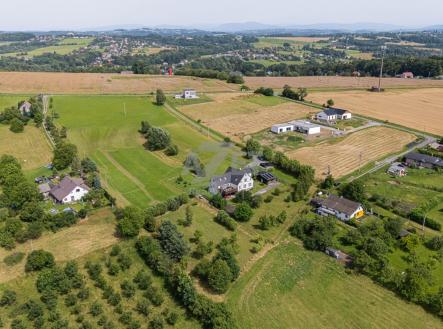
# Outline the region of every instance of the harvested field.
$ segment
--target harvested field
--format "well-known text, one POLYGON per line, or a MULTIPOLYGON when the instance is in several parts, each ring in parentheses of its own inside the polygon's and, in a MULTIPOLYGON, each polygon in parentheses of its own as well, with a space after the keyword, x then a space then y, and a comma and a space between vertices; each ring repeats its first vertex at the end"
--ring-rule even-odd
POLYGON ((14 133, 9 130, 9 126, 4 125, 0 126, 0 155, 7 154, 14 156, 18 159, 25 170, 36 169, 51 162, 52 156, 52 150, 42 130, 30 124, 31 125, 26 126, 24 132, 20 133, 14 133))
MULTIPOLYGON (((374 77, 347 77, 325 76, 308 76, 304 77, 245 77, 245 84, 249 86, 252 90, 261 86, 276 88, 283 88, 284 85, 287 84, 293 87, 320 88, 328 89, 345 88, 355 88, 366 89, 376 85, 378 85, 378 78, 374 77)), ((414 88, 433 87, 443 87, 443 80, 411 79, 389 78, 383 78, 382 83, 385 88, 404 87, 414 88)))
POLYGON ((359 165, 363 166, 382 157, 391 153, 400 152, 404 146, 416 139, 414 135, 405 132, 390 128, 382 127, 374 127, 359 131, 348 136, 336 143, 331 143, 325 142, 312 147, 304 147, 288 153, 288 157, 299 160, 302 163, 312 165, 316 170, 316 177, 320 178, 325 176, 329 165, 331 173, 334 177, 338 178, 351 173, 359 168, 359 165))
POLYGON ((359 92, 337 92, 313 93, 308 96, 309 100, 321 104, 328 99, 332 98, 337 106, 345 108, 359 114, 395 123, 419 130, 428 132, 439 135, 443 135, 443 89, 433 88, 431 89, 403 90, 392 91, 381 93, 359 92))
POLYGON ((201 92, 213 92, 238 90, 238 86, 234 85, 230 85, 222 81, 218 80, 176 76, 172 77, 149 75, 130 75, 108 74, 82 73, 55 73, 33 72, 0 72, 0 93, 42 93, 65 94, 145 94, 160 88, 167 92, 176 92, 186 88, 194 88, 201 92))
MULTIPOLYGON (((282 101, 278 98, 273 99, 275 105, 267 106, 256 99, 261 96, 238 96, 230 100, 224 100, 224 97, 220 99, 214 98, 210 95, 214 102, 193 105, 179 108, 182 112, 196 120, 200 120, 205 125, 219 132, 232 138, 237 141, 241 141, 243 137, 257 132, 270 127, 274 124, 288 121, 305 117, 308 113, 313 112, 312 108, 291 102, 282 101)), ((271 103, 271 99, 266 101, 271 103)))

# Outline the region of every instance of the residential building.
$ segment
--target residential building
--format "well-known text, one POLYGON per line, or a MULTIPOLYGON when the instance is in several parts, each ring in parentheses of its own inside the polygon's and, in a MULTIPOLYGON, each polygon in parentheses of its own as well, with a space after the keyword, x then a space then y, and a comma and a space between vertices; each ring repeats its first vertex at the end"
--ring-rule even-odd
POLYGON ((443 168, 443 159, 436 157, 431 156, 424 154, 413 152, 412 152, 405 155, 405 163, 410 167, 427 168, 432 169, 439 168, 443 168))
POLYGON ((332 108, 326 108, 322 111, 316 114, 316 119, 320 121, 330 122, 334 122, 340 120, 348 120, 352 118, 352 113, 347 110, 335 108, 330 107, 332 108))
POLYGON ((50 184, 46 182, 46 183, 39 184, 38 187, 39 192, 46 200, 49 196, 49 194, 51 190, 51 188, 50 184))
POLYGON ((414 78, 414 74, 412 72, 406 71, 405 73, 404 71, 401 75, 401 78, 408 79, 412 79, 414 78))
POLYGON ((196 90, 192 89, 186 89, 184 90, 183 90, 182 94, 179 94, 175 95, 175 98, 178 99, 196 99, 200 97, 197 94, 196 90))
POLYGON ((393 162, 389 168, 388 167, 387 173, 392 175, 402 177, 406 176, 407 172, 407 170, 406 166, 399 162, 393 162))
POLYGON ((229 167, 224 175, 212 177, 210 183, 209 188, 209 192, 214 195, 219 193, 225 196, 233 195, 241 191, 250 190, 254 187, 253 174, 251 168, 237 169, 229 167))
POLYGON ((298 120, 294 120, 296 121, 291 121, 287 123, 273 125, 271 128, 271 132, 278 134, 294 131, 300 132, 308 135, 319 134, 321 131, 321 127, 312 123, 308 121, 298 120))
POLYGON ((26 115, 31 113, 31 109, 32 105, 28 101, 24 101, 19 107, 19 111, 20 111, 22 115, 26 115))
POLYGON ((84 183, 83 179, 79 178, 73 178, 68 176, 63 178, 60 183, 52 187, 49 194, 57 203, 66 204, 75 202, 80 201, 83 197, 89 193, 89 187, 84 183))
POLYGON ((316 207, 316 211, 319 215, 326 216, 334 216, 339 219, 343 221, 348 221, 353 218, 357 219, 364 216, 364 210, 361 204, 357 202, 352 201, 348 199, 334 195, 330 195, 326 198, 316 198, 311 200, 311 204, 316 207))

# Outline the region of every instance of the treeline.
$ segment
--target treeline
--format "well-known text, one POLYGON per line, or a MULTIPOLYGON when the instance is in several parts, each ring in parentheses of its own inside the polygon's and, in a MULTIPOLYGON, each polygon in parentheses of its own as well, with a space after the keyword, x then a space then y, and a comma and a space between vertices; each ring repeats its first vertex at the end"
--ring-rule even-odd
POLYGON ((0 33, 0 41, 8 42, 11 41, 26 41, 31 39, 35 37, 34 34, 30 33, 22 32, 12 32, 10 33, 0 33))
POLYGON ((24 131, 24 127, 28 124, 28 122, 32 119, 37 127, 41 126, 43 121, 43 117, 42 108, 43 110, 42 98, 39 96, 35 97, 32 97, 26 101, 31 105, 30 106, 29 112, 21 112, 19 109, 20 107, 25 101, 21 101, 15 106, 10 107, 3 110, 0 114, 0 123, 10 125, 10 130, 15 133, 19 133, 24 131))

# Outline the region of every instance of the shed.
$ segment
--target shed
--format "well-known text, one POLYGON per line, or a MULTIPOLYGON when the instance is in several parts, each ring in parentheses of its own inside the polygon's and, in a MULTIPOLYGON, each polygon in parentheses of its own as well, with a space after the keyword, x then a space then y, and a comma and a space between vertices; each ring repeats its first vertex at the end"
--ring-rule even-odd
POLYGON ((277 179, 272 173, 266 172, 261 172, 257 175, 257 179, 261 182, 265 184, 268 184, 276 181, 277 179))

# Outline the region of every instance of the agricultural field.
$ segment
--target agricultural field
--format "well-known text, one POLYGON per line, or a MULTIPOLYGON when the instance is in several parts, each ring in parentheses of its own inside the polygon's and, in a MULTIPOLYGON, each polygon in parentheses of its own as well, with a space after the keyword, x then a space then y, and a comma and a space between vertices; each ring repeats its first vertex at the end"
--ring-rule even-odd
POLYGON ((387 121, 430 133, 439 135, 443 135, 443 105, 441 101, 443 93, 443 89, 435 88, 431 89, 395 90, 387 91, 383 93, 374 93, 361 91, 312 93, 308 96, 308 100, 322 105, 326 100, 332 98, 336 106, 347 109, 355 113, 387 121))
POLYGON ((303 118, 314 110, 309 107, 290 102, 280 98, 254 95, 247 95, 235 93, 229 94, 207 95, 214 100, 213 102, 179 107, 180 111, 207 126, 237 141, 242 141, 244 137, 270 127, 276 123, 281 123, 296 119, 303 118))
POLYGON ((391 128, 381 127, 374 127, 361 130, 344 137, 345 138, 320 143, 312 147, 304 147, 288 153, 288 157, 296 159, 303 163, 313 166, 316 170, 316 176, 319 178, 323 177, 330 166, 330 173, 337 178, 347 175, 358 169, 359 167, 377 160, 389 154, 402 151, 406 145, 417 139, 415 135, 391 128))
MULTIPOLYGON (((287 84, 294 88, 301 87, 316 89, 333 89, 367 89, 372 87, 378 85, 378 78, 374 77, 351 77, 329 76, 307 76, 303 77, 245 77, 245 84, 253 90, 262 86, 269 87, 277 89, 281 89, 287 84)), ((383 88, 414 88, 437 87, 443 87, 443 80, 415 79, 383 78, 382 81, 383 88)), ((327 99, 326 96, 322 96, 321 104, 327 99)), ((315 94, 311 93, 311 97, 315 94)))
POLYGON ((50 163, 52 159, 52 149, 41 128, 36 128, 31 122, 26 126, 23 133, 14 133, 9 130, 9 126, 4 125, 0 125, 0 155, 5 154, 13 155, 15 157, 19 160, 24 170, 36 169, 50 163))
POLYGON ((158 88, 162 89, 166 92, 178 92, 186 88, 193 88, 201 92, 208 92, 231 91, 240 89, 238 85, 231 85, 219 80, 207 79, 179 76, 170 77, 166 76, 144 75, 123 75, 107 73, 59 73, 37 72, 0 72, 0 93, 21 93, 38 94, 42 93, 63 94, 145 94, 149 92, 154 92, 158 88))
POLYGON ((238 280, 229 290, 227 300, 241 328, 276 328, 333 328, 342 327, 369 328, 441 328, 441 321, 427 313, 420 307, 403 301, 387 290, 373 283, 364 276, 346 274, 344 268, 333 259, 317 252, 308 252, 294 242, 285 242, 277 246, 255 264, 252 269, 238 280))
MULTIPOLYGON (((224 171, 228 166, 241 158, 238 150, 233 147, 226 147, 195 130, 166 111, 165 108, 154 105, 151 98, 132 96, 55 96, 54 101, 54 111, 61 115, 56 124, 68 127, 68 139, 77 145, 81 157, 89 156, 98 163, 104 184, 117 199, 120 204, 132 204, 142 207, 156 200, 164 200, 174 195, 184 192, 183 187, 176 185, 175 180, 181 175, 186 175, 182 164, 187 155, 191 152, 197 153, 201 160, 205 164, 208 177, 216 172, 224 171), (143 149, 144 140, 138 132, 142 120, 149 121, 152 125, 162 127, 169 131, 172 137, 172 142, 179 147, 179 155, 174 157, 168 157, 162 152, 150 152, 143 149)), ((206 186, 207 178, 200 180, 192 178, 194 187, 206 186)))

